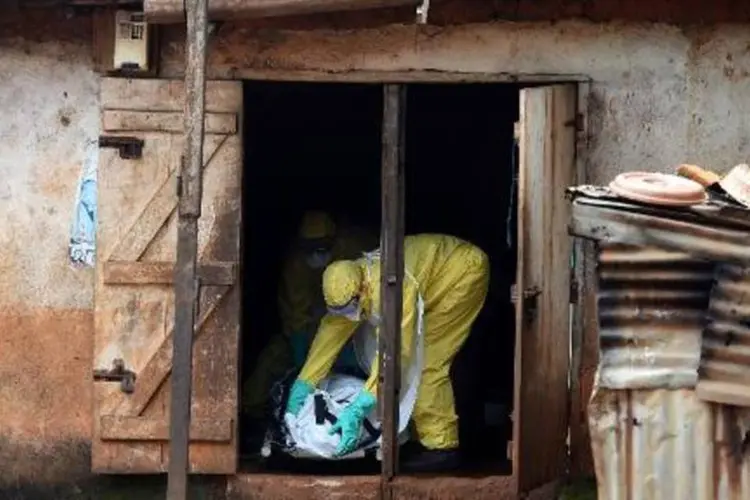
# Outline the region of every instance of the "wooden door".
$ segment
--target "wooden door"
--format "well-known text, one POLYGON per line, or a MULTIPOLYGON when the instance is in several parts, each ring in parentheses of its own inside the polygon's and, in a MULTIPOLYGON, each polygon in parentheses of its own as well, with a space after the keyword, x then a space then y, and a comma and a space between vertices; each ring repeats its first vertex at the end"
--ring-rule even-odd
MULTIPOLYGON (((101 371, 94 381, 95 406, 93 432, 92 467, 95 472, 122 473, 165 472, 168 464, 169 398, 174 312, 173 273, 176 249, 177 175, 183 150, 183 122, 184 86, 182 81, 104 78, 101 82, 101 132, 105 137, 98 172, 98 213, 95 309, 94 372, 109 369, 117 362, 136 375, 133 384, 102 380, 101 371), (125 151, 111 147, 117 137, 143 141, 141 154, 125 151)), ((232 473, 236 470, 238 377, 239 289, 237 282, 241 206, 240 202, 242 85, 238 82, 209 82, 207 86, 202 217, 199 221, 199 267, 200 291, 195 335, 190 459, 191 473, 232 473)))
POLYGON ((513 465, 520 492, 525 492, 560 479, 565 473, 567 446, 569 393, 568 380, 570 336, 570 262, 572 243, 567 231, 569 219, 569 204, 564 195, 565 189, 575 181, 576 85, 566 84, 523 89, 520 98, 520 122, 517 128, 519 140, 518 241, 518 270, 516 286, 516 357, 513 465))

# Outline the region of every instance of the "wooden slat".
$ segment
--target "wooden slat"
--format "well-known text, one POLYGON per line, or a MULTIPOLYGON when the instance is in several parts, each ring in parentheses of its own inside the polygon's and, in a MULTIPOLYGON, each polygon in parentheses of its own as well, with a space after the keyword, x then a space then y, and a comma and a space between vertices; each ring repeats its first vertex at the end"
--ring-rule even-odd
POLYGON ((92 14, 92 50, 94 71, 100 74, 113 70, 114 52, 115 32, 115 9, 111 8, 96 8, 92 14))
MULTIPOLYGON (((162 184, 133 225, 119 241, 107 260, 114 261, 136 261, 141 257, 157 232, 174 212, 177 208, 178 200, 176 192, 176 185, 178 172, 176 168, 171 173, 167 180, 162 184)), ((229 136, 223 136, 205 162, 203 169, 207 168, 222 148, 229 136)))
MULTIPOLYGON (((100 99, 106 109, 119 109, 140 110, 152 112, 157 111, 172 111, 182 113, 184 109, 184 80, 158 80, 158 85, 154 85, 154 80, 150 79, 102 78, 100 88, 100 99)), ((206 87, 206 111, 213 113, 236 113, 238 109, 238 103, 242 103, 242 86, 233 81, 208 81, 206 87)))
MULTIPOLYGON (((240 18, 257 18, 309 14, 342 11, 365 10, 376 8, 388 8, 411 5, 420 5, 421 0, 255 0, 251 1, 243 0, 211 0, 209 7, 209 15, 212 20, 230 20, 240 18)), ((144 12, 148 21, 154 23, 171 23, 184 22, 185 17, 183 0, 144 0, 144 12)))
MULTIPOLYGON (((103 110, 102 115, 102 129, 108 132, 119 132, 132 131, 155 132, 182 133, 184 128, 183 113, 165 111, 161 112, 125 110, 103 110)), ((205 117, 205 134, 233 134, 237 132, 237 115, 233 113, 207 113, 205 117)))
MULTIPOLYGON (((137 376, 137 382, 133 394, 125 401, 121 411, 126 414, 133 416, 141 415, 155 395, 157 391, 172 371, 174 326, 143 368, 137 376)), ((211 298, 206 307, 200 311, 200 315, 195 325, 193 342, 196 342, 202 334, 204 325, 219 306, 230 288, 211 298)))
MULTIPOLYGON (((143 285, 147 284, 162 285, 170 285, 174 283, 174 262, 114 261, 108 261, 103 264, 103 280, 106 285, 143 285)), ((231 285, 235 283, 237 266, 234 262, 207 262, 199 265, 197 271, 201 285, 212 286, 231 285)))
POLYGON ((521 95, 519 158, 518 259, 516 321, 516 353, 514 423, 514 469, 520 495, 565 475, 569 401, 568 375, 570 339, 569 315, 571 237, 567 234, 570 209, 564 193, 575 178, 575 136, 576 86, 571 84, 523 89, 521 95), (540 288, 535 314, 526 314, 522 292, 533 288, 540 288))
MULTIPOLYGON (((101 417, 100 422, 101 439, 105 441, 169 441, 169 424, 165 418, 157 418, 126 416, 105 415, 101 417)), ((233 431, 233 420, 197 418, 192 420, 190 428, 190 440, 206 442, 231 442, 233 431)))

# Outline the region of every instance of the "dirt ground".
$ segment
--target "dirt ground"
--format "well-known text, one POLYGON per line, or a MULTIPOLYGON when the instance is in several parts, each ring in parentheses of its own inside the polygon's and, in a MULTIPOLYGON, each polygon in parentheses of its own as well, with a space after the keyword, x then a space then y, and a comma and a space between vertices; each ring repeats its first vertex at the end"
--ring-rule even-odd
MULTIPOLYGON (((0 489, 0 500, 148 500, 164 500, 166 493, 166 476, 140 476, 136 477, 118 476, 100 476, 91 479, 88 483, 50 486, 17 485, 0 489)), ((198 500, 223 500, 225 496, 225 483, 222 479, 200 477, 192 478, 191 499, 198 500)), ((597 500, 595 479, 577 481, 563 488, 559 500, 597 500)))

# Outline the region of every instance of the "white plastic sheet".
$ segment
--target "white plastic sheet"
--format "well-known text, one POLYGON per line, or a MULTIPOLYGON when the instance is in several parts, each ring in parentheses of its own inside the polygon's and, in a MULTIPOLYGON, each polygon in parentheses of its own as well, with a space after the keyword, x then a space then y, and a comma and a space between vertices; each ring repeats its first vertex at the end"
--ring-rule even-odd
MULTIPOLYGON (((333 459, 341 438, 340 434, 329 435, 329 431, 332 426, 332 422, 325 420, 319 424, 316 419, 315 402, 316 396, 322 399, 329 413, 337 417, 345 407, 353 401, 364 385, 364 381, 355 377, 340 375, 335 375, 322 382, 315 394, 309 396, 298 415, 286 414, 285 419, 291 441, 297 451, 297 456, 308 456, 329 459, 333 459)), ((358 451, 352 455, 361 455, 363 451, 377 445, 379 433, 373 436, 363 426, 360 432, 358 451)), ((371 428, 380 431, 376 413, 374 409, 366 418, 371 428)))

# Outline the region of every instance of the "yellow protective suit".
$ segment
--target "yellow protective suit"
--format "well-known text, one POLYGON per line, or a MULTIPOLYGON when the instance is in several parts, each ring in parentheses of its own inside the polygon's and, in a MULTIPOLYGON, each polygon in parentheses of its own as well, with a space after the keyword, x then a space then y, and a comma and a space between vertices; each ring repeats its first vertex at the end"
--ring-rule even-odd
MULTIPOLYGON (((405 241, 405 271, 414 279, 404 278, 402 337, 402 367, 410 363, 412 340, 416 326, 416 299, 419 292, 424 300, 424 364, 413 417, 419 440, 428 449, 452 449, 458 446, 458 423, 449 371, 455 356, 467 338, 471 328, 485 302, 489 283, 489 260, 486 254, 476 246, 451 236, 425 234, 407 237, 405 241)), ((324 292, 328 305, 341 307, 358 294, 364 318, 372 318, 380 309, 380 262, 376 261, 370 270, 364 258, 353 262, 336 262, 329 266, 324 277, 324 292)), ((354 332, 358 324, 343 317, 328 314, 322 320, 299 378, 315 386, 328 374, 338 353, 354 332)), ((378 356, 375 360, 365 387, 371 394, 376 395, 379 372, 378 356)))
MULTIPOLYGON (((251 374, 244 384, 243 397, 243 412, 251 418, 262 418, 266 413, 266 408, 272 384, 287 372, 293 365, 293 342, 302 340, 301 345, 305 343, 304 339, 293 339, 292 336, 313 336, 326 310, 321 288, 323 269, 314 269, 307 265, 304 252, 297 248, 290 252, 285 260, 279 288, 278 301, 282 325, 282 332, 272 336, 259 355, 258 360, 251 374)), ((340 227, 332 238, 331 256, 333 260, 356 258, 378 246, 378 239, 376 235, 363 229, 355 227, 340 227)), ((300 236, 311 236, 305 234, 304 223, 300 236)))

